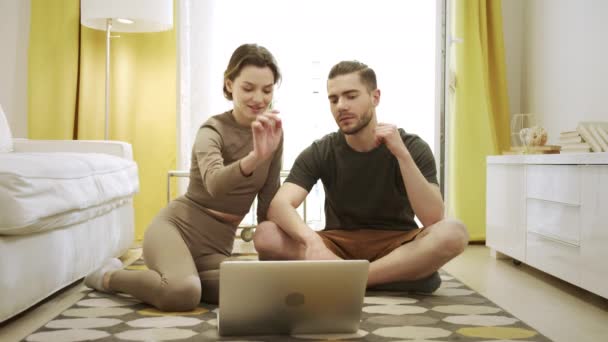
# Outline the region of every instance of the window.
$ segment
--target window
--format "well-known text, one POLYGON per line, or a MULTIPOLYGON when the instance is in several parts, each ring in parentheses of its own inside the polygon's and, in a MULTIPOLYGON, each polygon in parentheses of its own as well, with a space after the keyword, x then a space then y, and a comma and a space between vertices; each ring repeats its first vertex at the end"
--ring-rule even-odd
MULTIPOLYGON (((376 71, 381 98, 377 111, 379 121, 392 123, 422 137, 434 151, 436 131, 436 90, 437 54, 437 2, 425 0, 405 1, 381 0, 317 0, 295 1, 271 0, 211 0, 207 1, 191 1, 188 10, 190 45, 191 111, 190 140, 200 125, 208 116, 225 111, 232 105, 223 98, 221 91, 222 73, 233 50, 242 43, 257 43, 266 47, 274 54, 283 74, 283 82, 276 90, 274 107, 280 110, 284 123, 285 138, 284 169, 289 169, 298 154, 314 140, 337 129, 329 108, 325 85, 328 72, 333 65, 341 60, 356 59, 367 64, 376 71)), ((310 192, 307 219, 323 225, 323 189, 318 186, 310 192)))

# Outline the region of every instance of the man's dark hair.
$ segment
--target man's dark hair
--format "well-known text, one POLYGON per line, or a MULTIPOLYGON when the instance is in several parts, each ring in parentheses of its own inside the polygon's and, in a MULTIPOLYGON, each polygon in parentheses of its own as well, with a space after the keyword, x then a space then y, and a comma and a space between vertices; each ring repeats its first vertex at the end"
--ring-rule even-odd
POLYGON ((377 84, 376 75, 373 69, 372 69, 365 64, 355 60, 351 61, 342 61, 332 67, 330 71, 328 77, 328 81, 338 76, 344 75, 356 72, 359 74, 361 82, 367 87, 368 91, 372 91, 377 89, 377 84))

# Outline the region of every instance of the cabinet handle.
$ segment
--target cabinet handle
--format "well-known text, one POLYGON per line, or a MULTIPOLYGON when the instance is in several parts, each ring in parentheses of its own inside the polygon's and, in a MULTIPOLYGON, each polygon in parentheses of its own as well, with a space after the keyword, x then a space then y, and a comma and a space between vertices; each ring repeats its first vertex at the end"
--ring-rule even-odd
POLYGON ((572 247, 577 247, 575 248, 581 247, 579 246, 581 245, 570 242, 562 240, 556 237, 551 236, 544 233, 532 230, 528 230, 528 232, 537 236, 541 239, 546 240, 560 244, 572 247))
POLYGON ((547 199, 534 197, 532 196, 527 196, 526 199, 527 201, 528 199, 545 202, 556 203, 564 206, 573 207, 581 207, 581 204, 577 204, 571 203, 562 202, 554 200, 547 199))

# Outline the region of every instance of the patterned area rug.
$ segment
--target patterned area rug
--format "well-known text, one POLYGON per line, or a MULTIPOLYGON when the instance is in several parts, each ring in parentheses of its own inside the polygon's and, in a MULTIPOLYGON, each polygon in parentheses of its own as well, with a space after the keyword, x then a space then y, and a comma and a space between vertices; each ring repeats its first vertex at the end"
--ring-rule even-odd
MULTIPOLYGON (((36 332, 27 337, 26 341, 212 341, 220 340, 235 341, 297 341, 314 340, 385 341, 544 341, 551 341, 442 270, 441 275, 443 280, 441 288, 432 295, 425 295, 391 292, 367 292, 365 299, 360 330, 355 334, 341 335, 287 336, 259 336, 232 338, 219 337, 217 333, 217 307, 202 303, 195 311, 167 313, 161 312, 126 295, 110 295, 88 290, 82 299, 36 332)), ((140 259, 127 269, 141 269, 146 267, 140 259)))

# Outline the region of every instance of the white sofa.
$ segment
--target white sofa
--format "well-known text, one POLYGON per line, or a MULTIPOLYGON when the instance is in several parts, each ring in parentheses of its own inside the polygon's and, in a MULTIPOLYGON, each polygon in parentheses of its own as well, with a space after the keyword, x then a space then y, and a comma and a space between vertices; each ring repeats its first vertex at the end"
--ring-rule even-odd
POLYGON ((40 141, 11 138, 7 123, 0 107, 0 323, 27 309, 60 289, 78 280, 101 265, 106 258, 123 255, 134 241, 134 220, 132 198, 139 188, 137 166, 132 158, 131 145, 123 142, 109 141, 40 141))

